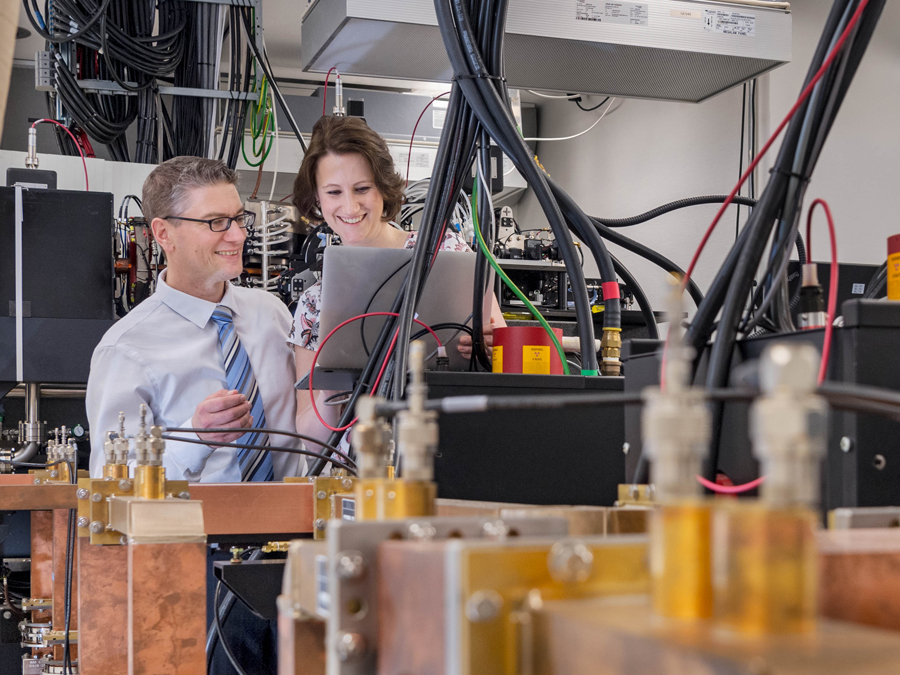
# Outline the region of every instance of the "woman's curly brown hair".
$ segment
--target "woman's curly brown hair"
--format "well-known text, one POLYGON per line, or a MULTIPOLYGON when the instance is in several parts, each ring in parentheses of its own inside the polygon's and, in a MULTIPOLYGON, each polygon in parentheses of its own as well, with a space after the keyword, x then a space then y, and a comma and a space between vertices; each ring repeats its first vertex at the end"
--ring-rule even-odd
POLYGON ((311 139, 293 186, 292 203, 298 208, 300 215, 311 221, 322 221, 322 215, 317 206, 317 194, 316 173, 319 160, 327 154, 343 155, 357 153, 365 157, 372 170, 375 184, 381 195, 384 203, 383 220, 393 220, 399 213, 404 200, 404 180, 396 171, 385 140, 358 117, 323 117, 314 125, 311 139))

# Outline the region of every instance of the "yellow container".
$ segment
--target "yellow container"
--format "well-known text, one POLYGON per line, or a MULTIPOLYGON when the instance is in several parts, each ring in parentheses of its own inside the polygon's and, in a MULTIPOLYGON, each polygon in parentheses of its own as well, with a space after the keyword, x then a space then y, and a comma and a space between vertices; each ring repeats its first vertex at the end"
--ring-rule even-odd
POLYGON ((815 537, 818 516, 806 507, 773 508, 759 502, 736 502, 716 508, 714 522, 714 553, 715 620, 723 628, 750 635, 808 633, 815 630, 817 602, 817 557, 815 537))
POLYGON ((652 586, 653 606, 656 613, 664 617, 688 620, 707 619, 713 614, 710 543, 712 505, 698 499, 663 505, 655 510, 651 518, 650 535, 650 563, 652 586))

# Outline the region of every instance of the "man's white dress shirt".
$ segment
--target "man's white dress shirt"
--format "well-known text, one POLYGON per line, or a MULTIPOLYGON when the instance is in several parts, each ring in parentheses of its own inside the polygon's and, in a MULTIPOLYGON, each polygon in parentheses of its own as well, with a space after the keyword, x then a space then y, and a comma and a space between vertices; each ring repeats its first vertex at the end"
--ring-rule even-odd
MULTIPOLYGON (((218 342, 218 329, 210 318, 217 305, 167 286, 164 272, 160 275, 156 292, 119 321, 106 333, 93 353, 86 400, 91 436, 91 477, 101 477, 105 459, 103 448, 106 432, 118 430, 118 412, 126 412, 126 435, 133 436, 138 431, 140 403, 146 403, 149 409, 147 423, 175 427, 191 427, 196 406, 208 396, 227 387, 224 361, 218 342)), ((295 370, 293 351, 285 341, 293 317, 279 300, 265 291, 236 287, 229 283, 220 304, 232 310, 236 332, 247 352, 262 396, 268 428, 295 431, 296 401, 293 389, 295 370)), ((213 448, 205 445, 167 441, 163 461, 168 479, 207 482, 240 482, 241 474, 236 448, 213 448)), ((306 464, 302 455, 272 452, 275 480, 304 474, 306 464)), ((302 449, 300 442, 284 436, 270 435, 270 444, 302 449)), ((179 434, 196 439, 196 434, 179 434)))

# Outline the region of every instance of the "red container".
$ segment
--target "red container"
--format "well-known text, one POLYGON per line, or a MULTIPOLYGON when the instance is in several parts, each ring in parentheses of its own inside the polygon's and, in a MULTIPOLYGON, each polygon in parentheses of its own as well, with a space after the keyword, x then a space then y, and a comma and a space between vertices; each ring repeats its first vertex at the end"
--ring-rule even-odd
MULTIPOLYGON (((494 328, 492 361, 494 373, 557 374, 563 374, 564 369, 557 350, 549 335, 542 327, 518 326, 510 327, 494 328)), ((561 342, 563 335, 561 329, 553 328, 553 332, 561 342)))

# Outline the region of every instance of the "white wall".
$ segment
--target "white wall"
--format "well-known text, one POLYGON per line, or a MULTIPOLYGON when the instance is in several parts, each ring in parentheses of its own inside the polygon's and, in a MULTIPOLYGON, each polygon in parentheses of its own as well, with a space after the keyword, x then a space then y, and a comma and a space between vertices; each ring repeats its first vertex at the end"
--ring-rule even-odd
MULTIPOLYGON (((577 140, 539 143, 538 156, 548 171, 590 215, 614 218, 635 215, 667 202, 686 197, 728 193, 738 178, 742 90, 739 86, 699 105, 626 99, 620 109, 613 109, 593 131, 577 140)), ((839 255, 842 262, 883 263, 887 236, 900 232, 895 203, 900 166, 900 3, 888 2, 869 48, 833 128, 807 194, 809 200, 825 197, 832 207, 839 233, 839 255)), ((781 120, 798 95, 831 3, 825 0, 793 0, 793 62, 760 79, 762 134, 781 120)), ((686 267, 702 235, 716 212, 717 206, 702 206, 679 211, 622 231, 686 267)), ((586 113, 567 101, 539 102, 539 136, 546 137, 566 136, 588 128, 599 113, 586 113)), ((723 218, 701 259, 694 277, 703 290, 708 285, 735 238, 735 213, 733 207, 723 218)), ((665 274, 660 269, 613 245, 610 250, 634 272, 657 309, 664 307, 665 274)), ((541 227, 546 221, 531 190, 514 210, 521 227, 541 227)), ((820 222, 813 237, 815 259, 826 259, 825 224, 820 222)), ((778 143, 770 153, 774 159, 778 143)))

